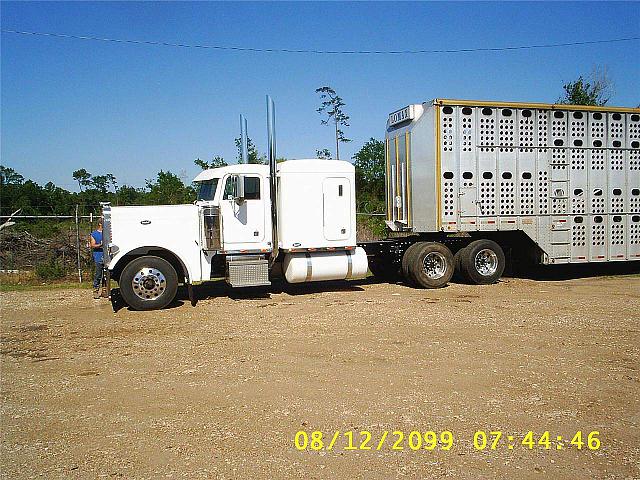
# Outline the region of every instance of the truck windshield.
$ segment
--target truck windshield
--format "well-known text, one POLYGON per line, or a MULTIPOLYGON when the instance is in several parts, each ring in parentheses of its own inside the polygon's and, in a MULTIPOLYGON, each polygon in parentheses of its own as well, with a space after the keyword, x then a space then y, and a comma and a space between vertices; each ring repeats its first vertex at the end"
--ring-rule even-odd
POLYGON ((210 180, 199 182, 197 190, 197 200, 213 200, 215 195, 218 182, 219 178, 215 178, 210 180))

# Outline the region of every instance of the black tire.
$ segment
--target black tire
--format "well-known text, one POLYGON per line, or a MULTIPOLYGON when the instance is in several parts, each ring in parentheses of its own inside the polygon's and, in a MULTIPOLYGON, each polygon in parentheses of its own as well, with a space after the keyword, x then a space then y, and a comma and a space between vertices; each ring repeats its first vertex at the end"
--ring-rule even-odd
POLYGON ((401 265, 401 271, 403 278, 405 282, 411 285, 415 285, 415 280, 416 279, 412 278, 410 266, 415 260, 414 258, 422 242, 418 242, 409 246, 405 251, 402 258, 401 265))
POLYGON ((119 284, 121 296, 130 308, 137 310, 151 310, 162 309, 172 302, 176 295, 178 284, 177 274, 173 266, 165 259, 154 256, 143 256, 135 259, 126 265, 120 276, 119 284))
POLYGON ((494 284, 502 275, 505 268, 505 256, 503 250, 496 242, 490 240, 482 239, 473 242, 466 247, 460 257, 461 265, 461 271, 466 279, 470 282, 476 284, 494 284))
POLYGON ((463 255, 464 255, 465 246, 457 251, 454 255, 454 276, 457 280, 462 281, 467 281, 467 280, 462 270, 462 266, 461 261, 463 255))
POLYGON ((454 258, 449 248, 442 244, 437 242, 421 242, 415 254, 409 267, 411 275, 417 286, 424 288, 440 288, 446 286, 452 278, 454 271, 454 258), (430 265, 434 267, 429 270, 425 267, 430 265))

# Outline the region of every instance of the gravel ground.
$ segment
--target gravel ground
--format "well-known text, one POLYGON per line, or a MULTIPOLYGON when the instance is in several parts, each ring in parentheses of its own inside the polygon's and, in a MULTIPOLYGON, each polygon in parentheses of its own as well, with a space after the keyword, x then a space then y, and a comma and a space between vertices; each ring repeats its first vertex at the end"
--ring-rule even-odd
POLYGON ((509 279, 487 287, 453 284, 441 290, 414 290, 399 284, 345 283, 226 297, 224 287, 212 287, 194 309, 185 301, 159 312, 137 312, 121 309, 115 315, 107 301, 90 299, 91 291, 60 290, 2 293, 1 420, 0 468, 2 478, 399 478, 640 478, 640 277, 620 276, 547 281, 509 279), (451 450, 411 450, 405 437, 402 451, 391 450, 392 440, 376 450, 384 431, 397 431, 452 431, 455 440, 451 450), (297 451, 293 440, 298 431, 324 431, 324 449, 297 451), (354 445, 359 446, 362 429, 372 432, 371 450, 345 450, 347 439, 341 435, 331 450, 326 449, 334 432, 354 431, 354 445), (601 448, 579 450, 569 442, 576 431, 600 431, 601 448), (472 439, 476 430, 504 432, 496 449, 475 450, 472 439), (531 450, 519 443, 528 431, 551 433, 551 449, 538 446, 531 450))

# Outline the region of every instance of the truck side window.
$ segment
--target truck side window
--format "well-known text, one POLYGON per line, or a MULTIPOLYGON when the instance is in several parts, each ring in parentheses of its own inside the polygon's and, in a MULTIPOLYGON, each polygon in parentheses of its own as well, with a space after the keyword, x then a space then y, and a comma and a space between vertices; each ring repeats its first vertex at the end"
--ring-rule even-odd
POLYGON ((233 199, 235 191, 235 187, 233 177, 229 176, 226 180, 225 184, 225 188, 223 194, 223 199, 225 200, 229 200, 233 199))
POLYGON ((245 177, 244 182, 244 191, 246 200, 260 200, 260 177, 245 177))

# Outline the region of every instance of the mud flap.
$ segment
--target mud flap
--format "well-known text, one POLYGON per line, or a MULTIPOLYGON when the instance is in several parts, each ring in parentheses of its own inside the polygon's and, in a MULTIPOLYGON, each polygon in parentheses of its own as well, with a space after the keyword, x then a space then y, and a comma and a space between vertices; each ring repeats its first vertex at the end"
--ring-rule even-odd
POLYGON ((188 295, 191 305, 195 307, 197 303, 197 300, 194 289, 192 284, 188 283, 190 284, 187 284, 188 295))
POLYGON ((120 292, 118 288, 109 291, 109 297, 112 307, 114 313, 118 313, 118 310, 126 305, 122 297, 121 298, 120 292))

